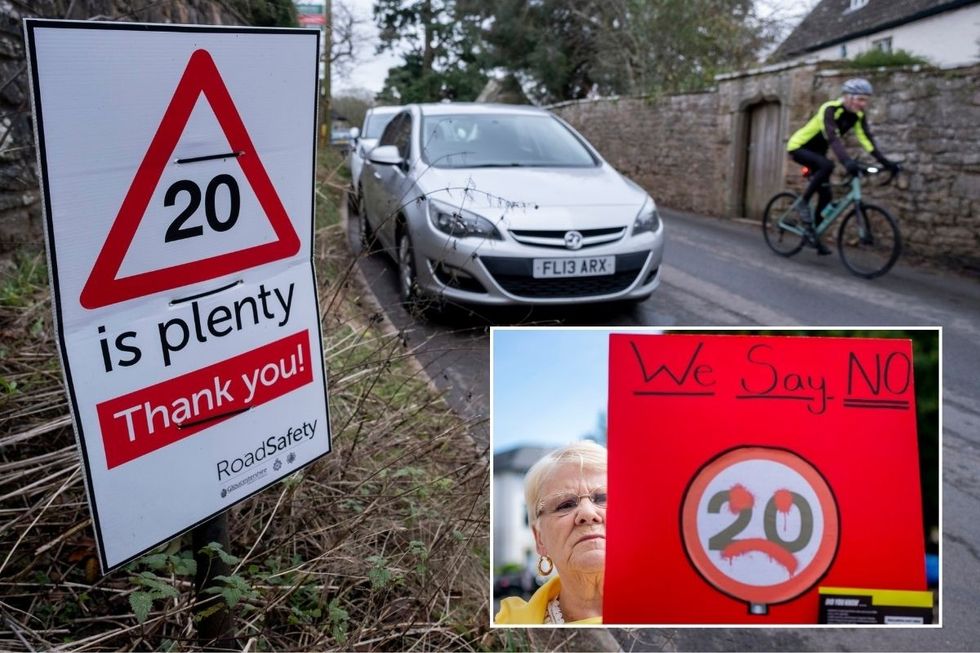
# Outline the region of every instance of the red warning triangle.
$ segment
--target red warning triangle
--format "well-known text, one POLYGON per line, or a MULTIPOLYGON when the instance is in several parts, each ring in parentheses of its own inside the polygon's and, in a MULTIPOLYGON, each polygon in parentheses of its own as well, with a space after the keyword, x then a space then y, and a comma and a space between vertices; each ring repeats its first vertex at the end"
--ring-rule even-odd
POLYGON ((215 278, 291 256, 300 250, 299 238, 257 153, 238 112, 210 54, 202 48, 193 53, 122 204, 80 297, 81 306, 91 309, 215 278), (276 236, 275 241, 194 261, 120 278, 116 277, 156 188, 186 126, 198 98, 203 92, 233 151, 242 153, 236 158, 258 201, 268 218, 276 236))

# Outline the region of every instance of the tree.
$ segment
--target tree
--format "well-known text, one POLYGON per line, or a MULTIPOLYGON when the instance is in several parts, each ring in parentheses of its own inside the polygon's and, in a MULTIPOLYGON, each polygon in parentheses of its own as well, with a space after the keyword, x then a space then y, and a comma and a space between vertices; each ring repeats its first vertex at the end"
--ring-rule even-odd
POLYGON ((402 104, 443 100, 470 101, 476 98, 486 82, 486 77, 480 69, 472 65, 458 64, 448 69, 426 72, 421 58, 417 53, 405 54, 405 64, 390 69, 382 90, 375 99, 382 104, 402 104))
POLYGON ((280 26, 291 27, 297 25, 297 16, 294 3, 290 0, 233 0, 230 4, 236 10, 253 26, 280 26))
POLYGON ((495 0, 484 5, 485 39, 490 47, 490 64, 509 69, 523 78, 526 88, 542 103, 585 97, 594 92, 602 95, 689 91, 706 87, 716 73, 754 64, 759 51, 772 37, 768 23, 757 16, 753 0, 531 0, 495 0))
POLYGON ((783 0, 755 0, 755 9, 757 17, 762 27, 764 36, 768 44, 762 53, 767 59, 771 56, 778 45, 786 39, 789 35, 816 6, 821 0, 798 0, 788 3, 783 0))
POLYGON ((753 0, 688 0, 681 2, 666 0, 610 0, 605 6, 605 23, 598 33, 598 48, 601 54, 596 65, 601 78, 626 92, 672 92, 698 90, 710 84, 716 74, 753 65, 762 46, 761 24, 756 21, 753 0))
POLYGON ((348 78, 352 67, 356 64, 360 55, 360 46, 367 40, 368 36, 363 28, 366 21, 355 14, 347 0, 332 0, 330 22, 332 33, 331 37, 330 68, 334 75, 344 79, 348 78))
POLYGON ((382 98, 390 102, 446 99, 471 99, 483 84, 486 70, 497 69, 513 72, 531 98, 544 103, 587 97, 591 94, 643 94, 699 90, 710 84, 717 73, 755 65, 760 52, 777 37, 777 19, 757 12, 755 0, 503 0, 375 0, 375 19, 381 30, 380 51, 402 47, 408 49, 405 65, 391 69, 382 98))
POLYGON ((390 69, 379 101, 399 103, 433 101, 442 99, 473 100, 485 83, 486 77, 481 59, 479 16, 474 0, 375 0, 374 17, 380 31, 379 53, 388 50, 405 50, 405 64, 390 69))
POLYGON ((595 84, 592 74, 593 65, 598 56, 595 31, 591 25, 593 16, 600 12, 602 3, 595 0, 494 0, 483 5, 483 36, 488 46, 489 65, 511 71, 524 84, 524 90, 533 98, 544 103, 586 97, 595 84))

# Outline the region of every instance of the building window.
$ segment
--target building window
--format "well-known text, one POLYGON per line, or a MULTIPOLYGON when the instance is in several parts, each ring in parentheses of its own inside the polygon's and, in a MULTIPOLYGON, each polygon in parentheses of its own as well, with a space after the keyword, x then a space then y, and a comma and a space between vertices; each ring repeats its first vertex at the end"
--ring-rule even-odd
POLYGON ((890 53, 892 52, 892 38, 890 37, 880 39, 872 41, 872 47, 883 52, 890 53))
POLYGON ((850 0, 850 12, 861 8, 867 5, 869 0, 850 0))
POLYGON ((840 49, 840 58, 843 59, 847 58, 847 45, 845 44, 841 44, 840 49))

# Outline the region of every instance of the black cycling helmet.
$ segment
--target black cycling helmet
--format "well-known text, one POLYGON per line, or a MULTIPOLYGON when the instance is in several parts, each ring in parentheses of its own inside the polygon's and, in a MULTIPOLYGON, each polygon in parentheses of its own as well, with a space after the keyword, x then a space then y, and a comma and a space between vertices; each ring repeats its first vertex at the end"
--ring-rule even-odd
POLYGON ((868 96, 873 95, 873 88, 871 84, 868 80, 861 78, 853 78, 844 82, 842 86, 842 93, 850 95, 863 95, 868 96))

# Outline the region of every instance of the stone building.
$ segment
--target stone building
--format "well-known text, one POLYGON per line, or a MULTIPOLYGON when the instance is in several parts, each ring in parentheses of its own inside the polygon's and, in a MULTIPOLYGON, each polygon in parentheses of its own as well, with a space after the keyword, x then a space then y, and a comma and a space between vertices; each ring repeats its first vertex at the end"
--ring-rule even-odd
POLYGON ((784 61, 820 60, 852 58, 870 50, 889 52, 903 50, 928 59, 930 63, 944 67, 970 65, 980 61, 980 0, 822 0, 803 20, 773 53, 772 60, 784 61))

